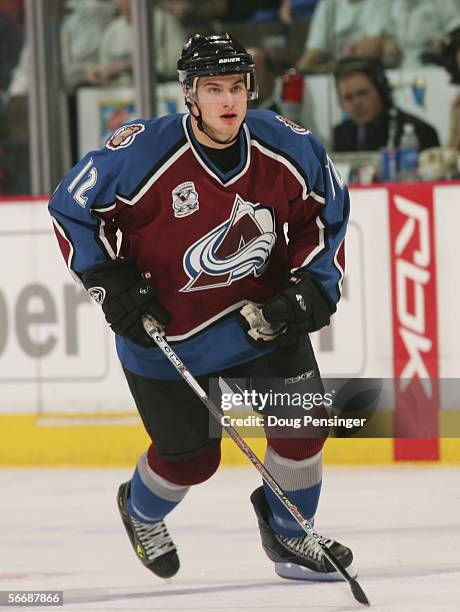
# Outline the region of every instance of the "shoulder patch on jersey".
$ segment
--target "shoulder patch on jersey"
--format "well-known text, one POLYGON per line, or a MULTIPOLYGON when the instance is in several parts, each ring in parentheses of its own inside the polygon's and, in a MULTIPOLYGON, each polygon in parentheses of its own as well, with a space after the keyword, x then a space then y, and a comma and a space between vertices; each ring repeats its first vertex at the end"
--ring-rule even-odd
POLYGON ((132 124, 123 126, 114 132, 107 142, 105 147, 111 150, 116 150, 121 148, 125 148, 132 144, 137 135, 145 130, 145 126, 142 124, 132 124))
POLYGON ((281 115, 276 115, 276 119, 289 128, 294 132, 298 134, 306 135, 310 133, 310 131, 291 120, 281 115))

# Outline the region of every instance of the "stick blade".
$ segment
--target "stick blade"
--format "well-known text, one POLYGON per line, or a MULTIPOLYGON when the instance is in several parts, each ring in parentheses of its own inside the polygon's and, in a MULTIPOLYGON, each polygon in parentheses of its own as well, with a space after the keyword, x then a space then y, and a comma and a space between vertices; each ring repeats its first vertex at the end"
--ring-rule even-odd
POLYGON ((350 583, 351 590, 356 600, 363 605, 368 606, 370 606, 370 603, 367 597, 362 588, 359 584, 356 579, 352 579, 351 578, 350 583))

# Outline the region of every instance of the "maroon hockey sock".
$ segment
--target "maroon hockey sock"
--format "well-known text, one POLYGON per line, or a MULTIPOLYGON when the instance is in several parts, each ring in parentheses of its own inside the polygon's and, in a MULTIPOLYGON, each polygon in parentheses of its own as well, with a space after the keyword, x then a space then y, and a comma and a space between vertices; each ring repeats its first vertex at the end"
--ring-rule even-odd
POLYGON ((171 460, 160 457, 152 445, 148 448, 147 459, 148 464, 153 471, 170 482, 178 485, 189 486, 203 482, 212 476, 219 466, 221 454, 220 449, 220 443, 217 443, 210 448, 206 449, 202 454, 189 458, 171 460))
POLYGON ((267 444, 279 455, 284 458, 299 461, 311 457, 319 452, 323 448, 326 438, 304 438, 284 437, 278 438, 270 436, 267 436, 267 444))

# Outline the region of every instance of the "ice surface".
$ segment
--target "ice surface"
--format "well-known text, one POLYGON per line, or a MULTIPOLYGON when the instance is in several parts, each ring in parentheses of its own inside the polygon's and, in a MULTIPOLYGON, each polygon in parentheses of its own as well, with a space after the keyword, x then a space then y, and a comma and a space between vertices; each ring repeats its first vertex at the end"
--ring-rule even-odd
MULTIPOLYGON (((203 610, 228 612, 245 610, 290 611, 344 611, 358 609, 345 583, 313 584, 290 582, 277 577, 261 548, 255 517, 248 496, 259 483, 257 471, 249 468, 222 469, 209 481, 192 489, 184 501, 166 521, 178 548, 183 567, 169 585, 150 574, 135 557, 121 523, 115 503, 117 485, 131 476, 128 469, 0 469, 0 590, 64 590, 65 610, 203 610)), ((372 609, 381 611, 460 610, 460 468, 390 466, 386 468, 326 468, 316 526, 319 532, 339 540, 353 549, 361 583, 371 601, 372 609)), ((59 608, 20 608, 22 610, 59 610, 59 608)))

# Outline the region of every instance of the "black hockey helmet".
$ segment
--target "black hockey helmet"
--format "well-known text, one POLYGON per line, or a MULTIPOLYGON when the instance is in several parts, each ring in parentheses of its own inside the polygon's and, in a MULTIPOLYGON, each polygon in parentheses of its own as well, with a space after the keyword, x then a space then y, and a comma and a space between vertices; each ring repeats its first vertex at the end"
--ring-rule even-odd
POLYGON ((246 74, 246 86, 249 100, 257 99, 258 89, 253 58, 239 41, 227 33, 214 35, 204 35, 197 34, 189 38, 183 47, 181 55, 177 63, 177 67, 180 83, 186 86, 186 99, 194 102, 197 79, 203 76, 212 76, 232 74, 246 74))

